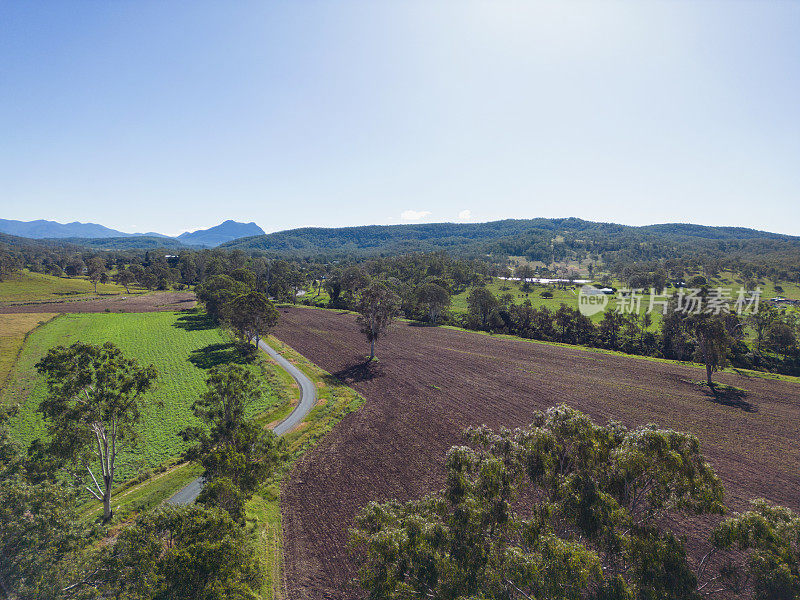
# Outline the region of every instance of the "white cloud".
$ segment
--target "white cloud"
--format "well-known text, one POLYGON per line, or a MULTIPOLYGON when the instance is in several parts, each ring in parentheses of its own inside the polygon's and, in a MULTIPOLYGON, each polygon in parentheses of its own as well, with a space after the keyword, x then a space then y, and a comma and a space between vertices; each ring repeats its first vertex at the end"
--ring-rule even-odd
POLYGON ((467 209, 463 210, 458 213, 458 220, 467 221, 471 220, 472 218, 471 210, 467 209))
POLYGON ((423 219, 430 215, 432 211, 418 211, 409 209, 402 212, 399 218, 404 221, 418 221, 423 219))

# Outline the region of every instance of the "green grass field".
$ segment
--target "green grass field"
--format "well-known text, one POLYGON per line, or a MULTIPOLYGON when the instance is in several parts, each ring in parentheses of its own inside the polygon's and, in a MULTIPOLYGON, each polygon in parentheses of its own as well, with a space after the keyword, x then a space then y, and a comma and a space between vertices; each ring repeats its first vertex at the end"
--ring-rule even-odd
MULTIPOLYGON (((95 295, 93 283, 84 277, 69 278, 65 277, 59 277, 23 270, 0 282, 0 302, 29 302, 61 300, 91 296, 95 295)), ((128 295, 124 287, 115 283, 110 282, 105 284, 99 283, 97 287, 97 295, 128 295)), ((145 293, 145 289, 130 286, 130 295, 145 293)))
MULTIPOLYGON (((572 308, 578 308, 577 290, 570 287, 566 289, 561 289, 548 285, 532 285, 530 293, 522 291, 519 282, 495 279, 485 287, 492 292, 498 299, 505 294, 512 294, 515 303, 520 304, 529 299, 535 308, 545 306, 549 309, 555 311, 563 303, 572 308), (553 294, 553 298, 542 298, 540 294, 546 290, 553 294)), ((468 308, 467 299, 470 289, 452 297, 451 310, 455 312, 466 312, 468 308)))
MULTIPOLYGON (((134 477, 142 470, 151 469, 180 454, 187 447, 177 434, 184 428, 198 423, 191 410, 191 405, 204 391, 207 370, 216 364, 245 361, 227 334, 211 324, 204 314, 164 312, 134 314, 77 314, 63 315, 36 330, 30 335, 9 377, 8 384, 2 394, 2 402, 19 404, 20 412, 11 422, 12 435, 24 447, 34 439, 46 435, 45 424, 37 408, 46 393, 46 382, 35 373, 34 365, 49 348, 61 344, 67 345, 76 341, 98 344, 109 341, 119 346, 126 354, 145 364, 154 364, 159 374, 156 388, 145 396, 148 404, 139 427, 140 439, 137 449, 125 448, 118 459, 117 481, 121 482, 134 477)), ((273 377, 272 368, 258 355, 254 355, 251 368, 258 369, 264 374, 264 396, 257 406, 250 407, 252 415, 268 411, 281 401, 268 380, 273 377)))
MULTIPOLYGON (((355 390, 346 386, 285 344, 270 336, 266 341, 313 380, 317 387, 318 402, 306 418, 297 428, 285 435, 287 459, 273 476, 246 505, 247 529, 254 542, 266 577, 260 596, 266 600, 286 600, 283 582, 283 536, 280 500, 280 485, 296 459, 321 439, 347 414, 362 407, 364 400, 355 390)), ((184 463, 169 466, 166 470, 136 485, 121 486, 113 497, 113 504, 119 519, 128 520, 137 512, 149 509, 164 501, 201 473, 202 468, 194 464, 184 463)), ((261 354, 268 367, 268 380, 277 401, 257 415, 257 420, 265 426, 285 418, 293 408, 299 394, 296 382, 266 355, 261 354)), ((101 509, 99 503, 91 502, 86 505, 83 516, 87 518, 97 517, 101 509)))

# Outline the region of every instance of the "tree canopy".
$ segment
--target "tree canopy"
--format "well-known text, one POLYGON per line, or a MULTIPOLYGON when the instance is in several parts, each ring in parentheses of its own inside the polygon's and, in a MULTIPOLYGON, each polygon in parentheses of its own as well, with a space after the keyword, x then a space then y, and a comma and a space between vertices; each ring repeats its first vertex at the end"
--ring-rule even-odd
POLYGON ((370 344, 370 360, 375 358, 375 343, 385 332, 397 313, 399 306, 399 297, 382 282, 374 281, 362 290, 357 305, 357 309, 359 313, 358 321, 365 336, 370 344))
POLYGON ((78 461, 91 476, 94 487, 86 487, 104 506, 104 519, 109 520, 111 516, 110 499, 117 457, 123 442, 132 442, 136 437, 136 425, 140 419, 144 393, 151 388, 158 374, 153 366, 143 367, 134 359, 125 358, 120 349, 109 342, 101 346, 78 342, 68 347, 60 346, 51 349, 36 365, 36 370, 47 376, 48 396, 38 407, 46 419, 51 440, 49 446, 50 452, 63 459, 78 461), (99 462, 103 486, 99 485, 91 469, 99 462))
POLYGON ((444 599, 493 598, 507 599, 528 598, 569 599, 590 598, 697 598, 697 578, 689 566, 681 540, 660 525, 667 513, 693 515, 723 511, 723 488, 700 452, 698 441, 693 436, 651 426, 630 430, 617 423, 600 426, 578 411, 562 406, 535 414, 532 425, 514 430, 469 429, 466 435, 472 446, 453 446, 446 456, 446 489, 413 502, 372 502, 357 516, 350 543, 361 559, 360 582, 374 600, 429 597, 444 599))

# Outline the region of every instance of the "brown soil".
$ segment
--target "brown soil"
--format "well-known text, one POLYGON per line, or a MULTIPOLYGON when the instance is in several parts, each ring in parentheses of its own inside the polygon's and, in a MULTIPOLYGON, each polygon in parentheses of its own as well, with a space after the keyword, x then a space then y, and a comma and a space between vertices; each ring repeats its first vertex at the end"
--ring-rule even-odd
MULTIPOLYGON (((529 423, 531 413, 563 402, 585 412, 601 423, 613 418, 632 426, 652 423, 697 434, 707 457, 725 483, 731 508, 742 509, 749 498, 762 497, 799 510, 800 460, 800 383, 720 373, 719 381, 747 390, 730 402, 713 398, 697 383, 704 373, 697 368, 470 333, 398 323, 377 346, 378 363, 369 368, 363 363, 368 347, 351 315, 330 311, 292 308, 283 310, 275 335, 317 364, 350 384, 368 400, 362 409, 346 417, 322 442, 300 460, 283 489, 286 566, 290 598, 347 599, 364 595, 351 585, 356 569, 346 550, 347 531, 357 511, 370 500, 413 499, 442 486, 444 451, 461 440, 461 431, 469 425, 517 426, 529 423)), ((681 524, 680 529, 689 535, 690 550, 695 554, 706 543, 709 521, 681 524)))
POLYGON ((78 300, 54 302, 42 302, 22 304, 0 304, 0 314, 21 313, 80 313, 111 312, 147 312, 181 310, 195 307, 196 299, 193 292, 158 292, 133 296, 117 296, 106 298, 95 298, 84 300, 78 300))

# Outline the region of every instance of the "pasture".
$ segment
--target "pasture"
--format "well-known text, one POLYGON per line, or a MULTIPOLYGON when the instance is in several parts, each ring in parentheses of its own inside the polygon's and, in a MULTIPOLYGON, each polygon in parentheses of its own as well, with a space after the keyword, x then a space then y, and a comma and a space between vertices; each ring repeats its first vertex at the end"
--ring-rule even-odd
POLYGON ((244 362, 263 373, 264 393, 258 405, 250 407, 251 415, 268 411, 281 401, 268 380, 273 377, 272 368, 257 354, 252 357, 243 357, 227 333, 214 326, 204 313, 192 312, 162 312, 143 314, 69 314, 60 316, 32 333, 12 369, 5 389, 2 393, 2 402, 19 405, 19 414, 10 422, 12 436, 24 446, 46 434, 45 424, 36 408, 46 394, 46 381, 36 373, 34 366, 49 348, 60 344, 68 345, 77 341, 99 344, 109 341, 120 347, 128 357, 135 358, 143 364, 153 364, 160 373, 155 389, 146 395, 146 407, 139 427, 140 439, 137 448, 125 447, 118 460, 118 481, 129 479, 180 454, 187 446, 177 434, 186 427, 200 423, 191 412, 191 405, 204 391, 207 370, 216 365, 231 362, 244 362))
POLYGON ((50 275, 23 270, 13 274, 0 282, 0 303, 5 302, 23 303, 50 300, 67 300, 98 296, 127 295, 146 293, 143 289, 130 286, 130 294, 126 293, 125 287, 112 282, 106 283, 98 283, 96 295, 94 291, 94 284, 85 277, 58 277, 50 275))

